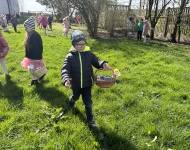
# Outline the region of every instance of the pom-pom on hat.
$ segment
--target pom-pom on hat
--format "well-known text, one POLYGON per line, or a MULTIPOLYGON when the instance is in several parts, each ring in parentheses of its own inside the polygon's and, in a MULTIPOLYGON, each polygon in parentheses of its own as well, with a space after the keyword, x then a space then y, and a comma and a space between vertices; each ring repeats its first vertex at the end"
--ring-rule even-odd
POLYGON ((32 16, 28 18, 24 23, 24 27, 27 28, 34 30, 35 30, 35 18, 32 16))
POLYGON ((72 33, 71 38, 71 42, 74 47, 79 41, 85 41, 86 43, 86 38, 84 33, 82 31, 78 30, 74 30, 72 33))

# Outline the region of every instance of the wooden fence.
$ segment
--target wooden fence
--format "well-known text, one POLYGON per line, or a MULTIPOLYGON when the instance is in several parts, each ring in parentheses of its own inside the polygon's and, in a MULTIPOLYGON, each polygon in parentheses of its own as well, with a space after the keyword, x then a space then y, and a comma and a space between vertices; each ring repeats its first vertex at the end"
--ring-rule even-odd
MULTIPOLYGON (((131 9, 128 6, 124 5, 108 5, 105 9, 101 15, 99 25, 100 28, 103 28, 109 31, 110 35, 117 31, 122 31, 120 36, 124 36, 125 32, 127 29, 127 21, 129 17, 133 17, 133 30, 135 33, 138 21, 140 18, 144 19, 145 15, 145 10, 131 9)), ((177 19, 177 16, 179 12, 179 8, 169 8, 165 10, 163 14, 158 21, 158 22, 155 29, 155 36, 159 38, 163 38, 164 37, 170 39, 172 32, 173 34, 174 25, 177 19)), ((190 41, 190 36, 189 38, 190 32, 190 7, 186 7, 183 12, 181 16, 181 20, 179 24, 178 25, 178 32, 180 32, 182 40, 190 41)))
MULTIPOLYGON (((174 29, 174 24, 176 23, 178 14, 180 10, 179 8, 169 8, 165 10, 163 14, 158 21, 158 22, 155 29, 155 37, 161 38, 170 39, 174 29)), ((176 38, 178 39, 178 36, 180 36, 180 41, 185 42, 190 42, 190 8, 188 7, 186 7, 183 12, 180 18, 182 20, 177 24, 178 28, 178 33, 176 38)))

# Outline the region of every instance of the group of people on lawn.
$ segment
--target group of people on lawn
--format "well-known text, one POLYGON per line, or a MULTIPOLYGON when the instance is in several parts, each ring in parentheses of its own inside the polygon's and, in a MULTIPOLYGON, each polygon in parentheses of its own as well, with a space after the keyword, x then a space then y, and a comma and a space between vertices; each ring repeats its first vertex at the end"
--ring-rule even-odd
MULTIPOLYGON (((97 130, 98 128, 94 120, 92 110, 91 90, 92 88, 94 77, 93 71, 93 67, 98 68, 109 69, 108 63, 105 61, 99 60, 97 56, 92 53, 88 48, 87 52, 85 49, 86 45, 86 38, 83 32, 79 30, 75 30, 71 36, 71 43, 72 45, 70 50, 64 61, 63 67, 62 67, 61 71, 62 83, 64 86, 72 89, 72 95, 68 102, 68 108, 71 109, 74 107, 75 102, 79 99, 80 95, 82 95, 83 102, 85 106, 86 114, 89 127, 93 130, 97 130)), ((31 74, 32 80, 29 86, 38 85, 38 80, 42 80, 46 74, 44 74, 40 77, 35 76, 34 71, 39 69, 46 65, 43 59, 43 44, 42 39, 39 33, 35 29, 35 18, 32 16, 27 19, 24 23, 25 30, 27 34, 24 40, 25 52, 25 57, 21 62, 21 66, 27 70, 31 74)), ((9 48, 8 44, 0 32, 0 62, 3 68, 5 75, 9 76, 8 70, 5 61, 5 56, 7 55, 9 48)))
MULTIPOLYGON (((107 61, 101 60, 94 54, 90 50, 85 48, 87 43, 85 34, 79 30, 74 30, 71 35, 71 46, 70 50, 65 58, 63 65, 61 69, 62 84, 66 87, 72 89, 72 94, 68 102, 68 108, 72 110, 76 102, 82 94, 82 99, 84 104, 88 123, 89 127, 93 130, 97 130, 98 128, 94 120, 92 110, 92 97, 91 92, 94 80, 93 66, 98 69, 102 68, 102 69, 106 70, 110 69, 109 65, 108 65, 107 61)), ((21 62, 21 66, 26 69, 31 75, 32 80, 30 86, 38 85, 39 83, 38 81, 43 79, 47 72, 45 72, 40 76, 36 76, 34 72, 37 71, 45 66, 45 63, 43 59, 43 42, 41 37, 39 33, 35 29, 35 22, 36 18, 32 16, 27 19, 24 23, 25 30, 27 34, 24 40, 25 52, 25 56, 21 62)), ((0 62, 3 68, 5 75, 9 76, 8 70, 5 61, 5 56, 7 55, 9 48, 8 44, 0 32, 0 62)), ((64 18, 64 22, 65 21, 70 18, 64 18)), ((39 22, 43 22, 42 20, 43 16, 39 22)), ((42 24, 44 28, 46 26, 42 24)), ((66 33, 65 36, 69 36, 66 33)))
MULTIPOLYGON (((141 19, 138 20, 140 21, 138 21, 136 29, 137 33, 137 39, 138 41, 142 41, 142 34, 143 36, 143 42, 146 42, 147 37, 149 29, 149 25, 148 20, 143 21, 142 17, 141 19)), ((127 38, 131 38, 132 37, 133 25, 132 23, 133 19, 134 18, 130 17, 129 18, 127 22, 127 38)))
POLYGON ((3 30, 6 32, 10 33, 10 32, 7 25, 9 21, 11 23, 13 27, 15 32, 17 32, 17 24, 18 24, 20 19, 20 15, 16 13, 17 14, 10 14, 10 19, 7 18, 9 18, 8 15, 2 14, 0 16, 0 24, 3 30))

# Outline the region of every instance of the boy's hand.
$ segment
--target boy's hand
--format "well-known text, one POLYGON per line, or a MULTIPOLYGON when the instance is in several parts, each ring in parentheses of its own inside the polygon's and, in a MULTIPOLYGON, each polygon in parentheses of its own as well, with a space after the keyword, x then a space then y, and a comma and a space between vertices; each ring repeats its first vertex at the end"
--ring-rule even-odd
POLYGON ((70 81, 68 79, 65 83, 65 87, 69 88, 70 86, 70 81))
POLYGON ((103 64, 103 69, 105 70, 109 70, 110 68, 108 64, 106 63, 103 64))

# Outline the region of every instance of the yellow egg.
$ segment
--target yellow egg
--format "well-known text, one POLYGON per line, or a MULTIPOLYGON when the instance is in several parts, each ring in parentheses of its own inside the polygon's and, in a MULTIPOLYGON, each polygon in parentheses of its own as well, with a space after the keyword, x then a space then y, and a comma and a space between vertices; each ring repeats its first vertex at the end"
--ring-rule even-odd
POLYGON ((119 70, 118 69, 114 69, 114 75, 117 76, 118 76, 119 72, 119 70))

